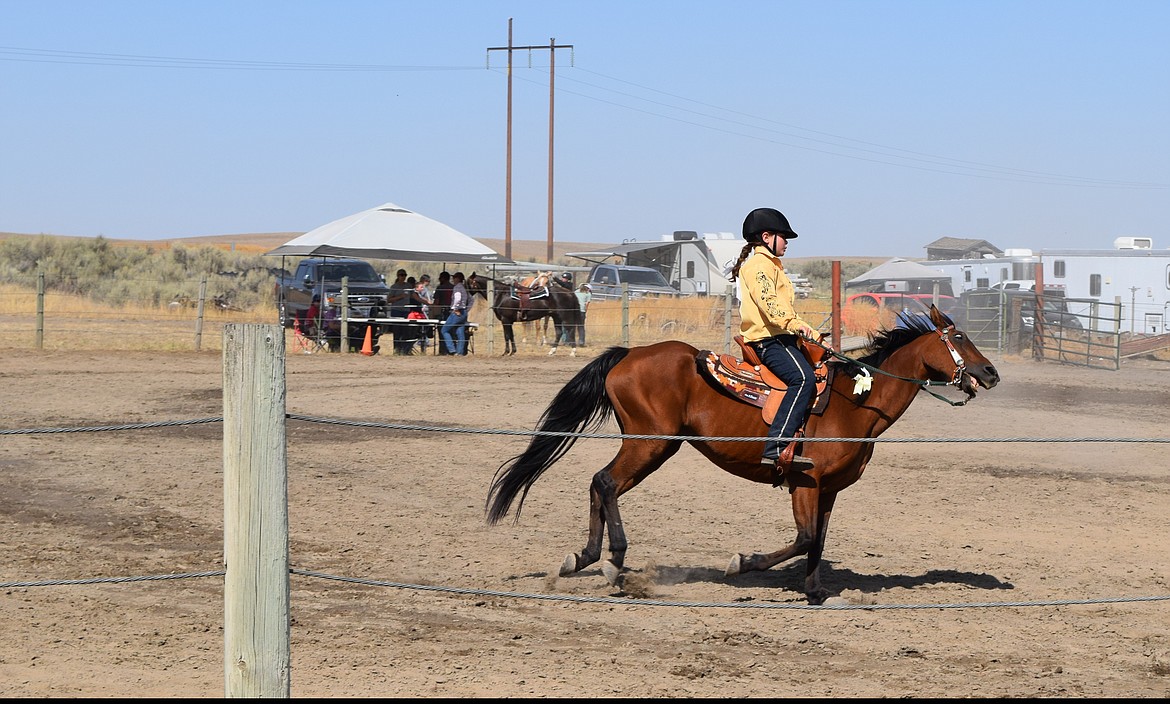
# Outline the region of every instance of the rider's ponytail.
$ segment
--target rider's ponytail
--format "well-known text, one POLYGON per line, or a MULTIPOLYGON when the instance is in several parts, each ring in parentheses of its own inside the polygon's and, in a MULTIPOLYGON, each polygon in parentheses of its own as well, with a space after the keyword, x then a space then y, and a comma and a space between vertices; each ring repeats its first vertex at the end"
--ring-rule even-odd
POLYGON ((744 245, 734 266, 732 267, 730 275, 730 281, 734 282, 737 278, 742 264, 748 257, 754 248, 759 242, 751 241, 744 245))

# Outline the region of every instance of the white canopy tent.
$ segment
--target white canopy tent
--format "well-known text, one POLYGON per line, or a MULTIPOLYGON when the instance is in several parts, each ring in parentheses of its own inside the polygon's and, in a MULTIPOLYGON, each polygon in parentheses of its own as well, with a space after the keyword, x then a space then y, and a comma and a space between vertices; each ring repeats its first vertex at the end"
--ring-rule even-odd
POLYGON ((333 257, 349 257, 403 261, 511 263, 511 261, 480 242, 442 223, 391 203, 381 205, 334 221, 310 231, 266 253, 267 255, 333 257))

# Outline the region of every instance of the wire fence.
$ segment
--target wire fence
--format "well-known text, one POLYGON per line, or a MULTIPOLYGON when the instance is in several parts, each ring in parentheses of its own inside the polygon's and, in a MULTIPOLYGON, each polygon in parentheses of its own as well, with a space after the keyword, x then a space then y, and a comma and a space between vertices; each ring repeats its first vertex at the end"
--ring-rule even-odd
MULTIPOLYGON (((559 594, 513 592, 452 586, 418 584, 339 575, 291 567, 290 574, 304 577, 372 586, 449 594, 507 598, 541 601, 561 601, 588 604, 618 604, 629 606, 731 609, 762 609, 824 611, 1015 608, 1170 601, 1170 595, 1125 596, 1119 595, 1084 598, 946 603, 890 604, 828 602, 824 604, 811 604, 763 601, 705 602, 659 600, 624 597, 594 597, 559 594)), ((682 436, 586 432, 577 433, 497 428, 479 428, 348 420, 289 413, 285 420, 380 430, 530 437, 545 436, 586 439, 655 440, 662 439, 719 442, 760 442, 764 437, 682 436)), ((1170 438, 1148 437, 953 437, 803 438, 803 442, 918 443, 1122 443, 1167 444, 1170 438)), ((224 569, 193 572, 130 576, 108 576, 67 579, 27 579, 0 583, 0 589, 135 583, 224 577, 224 569)), ((0 429, 0 435, 36 435, 146 430, 167 427, 199 425, 223 422, 222 416, 192 419, 104 425, 0 429)))

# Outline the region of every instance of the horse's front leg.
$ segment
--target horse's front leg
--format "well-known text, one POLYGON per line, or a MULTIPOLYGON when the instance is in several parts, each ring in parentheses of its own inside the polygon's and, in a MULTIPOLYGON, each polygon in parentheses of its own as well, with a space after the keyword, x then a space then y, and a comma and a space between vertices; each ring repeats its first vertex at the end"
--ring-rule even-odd
POLYGON ((827 534, 827 530, 837 493, 821 494, 819 502, 819 510, 816 535, 807 558, 805 586, 805 592, 810 604, 822 604, 831 594, 822 586, 819 576, 819 570, 827 534))
POLYGON ((792 506, 797 529, 797 535, 795 541, 783 549, 771 553, 735 554, 724 572, 727 577, 752 571, 762 571, 800 555, 810 555, 809 568, 806 572, 805 591, 811 603, 822 603, 827 594, 814 595, 813 591, 820 589, 816 568, 819 564, 819 551, 814 565, 811 556, 819 540, 823 550, 824 536, 819 534, 821 524, 821 501, 826 500, 830 511, 833 501, 821 495, 815 483, 810 486, 799 486, 792 490, 792 506))

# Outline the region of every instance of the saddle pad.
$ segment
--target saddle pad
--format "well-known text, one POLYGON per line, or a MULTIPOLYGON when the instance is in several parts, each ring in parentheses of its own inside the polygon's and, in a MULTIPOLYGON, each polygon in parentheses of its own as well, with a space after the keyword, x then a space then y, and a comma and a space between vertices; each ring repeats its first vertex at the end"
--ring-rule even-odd
POLYGON ((510 297, 525 302, 531 299, 537 299, 544 298, 549 296, 549 289, 545 286, 534 288, 521 287, 517 285, 513 285, 510 290, 510 297))
MULTIPOLYGON (((770 424, 782 397, 783 393, 771 394, 772 390, 782 391, 787 388, 781 381, 774 387, 766 383, 755 366, 731 355, 705 350, 696 355, 699 369, 715 382, 719 388, 738 401, 761 408, 764 421, 770 424)), ((830 394, 826 393, 830 386, 837 367, 821 363, 813 369, 818 386, 811 413, 821 416, 827 406, 830 394)))

